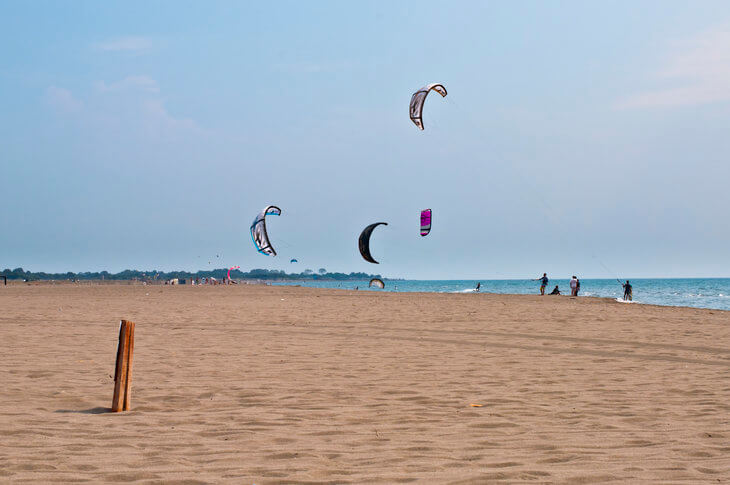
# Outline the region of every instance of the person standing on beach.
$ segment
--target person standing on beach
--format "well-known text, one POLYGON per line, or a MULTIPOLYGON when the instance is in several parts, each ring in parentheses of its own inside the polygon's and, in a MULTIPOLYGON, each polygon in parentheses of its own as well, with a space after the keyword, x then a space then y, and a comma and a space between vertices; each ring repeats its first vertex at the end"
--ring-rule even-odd
POLYGON ((573 275, 571 280, 570 281, 569 285, 571 290, 571 296, 576 296, 577 294, 577 281, 578 281, 575 275, 573 275))
POLYGON ((549 281, 548 277, 547 276, 545 272, 542 277, 535 279, 541 281, 540 292, 540 294, 544 296, 546 287, 549 281))
POLYGON ((580 289, 580 280, 576 278, 576 283, 575 296, 578 296, 580 289))
POLYGON ((626 280, 626 283, 622 285, 624 289, 624 294, 623 299, 626 301, 632 301, 632 284, 631 286, 629 280, 626 280))

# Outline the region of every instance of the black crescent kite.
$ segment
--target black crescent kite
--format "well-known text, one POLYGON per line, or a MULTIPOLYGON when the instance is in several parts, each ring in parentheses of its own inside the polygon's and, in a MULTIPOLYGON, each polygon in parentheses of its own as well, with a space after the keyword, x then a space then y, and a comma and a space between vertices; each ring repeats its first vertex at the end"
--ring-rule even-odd
POLYGON ((359 250, 363 258, 370 263, 379 264, 372 256, 370 252, 369 242, 372 233, 375 228, 380 225, 387 225, 387 222, 378 222, 369 225, 363 230, 359 237, 359 250))

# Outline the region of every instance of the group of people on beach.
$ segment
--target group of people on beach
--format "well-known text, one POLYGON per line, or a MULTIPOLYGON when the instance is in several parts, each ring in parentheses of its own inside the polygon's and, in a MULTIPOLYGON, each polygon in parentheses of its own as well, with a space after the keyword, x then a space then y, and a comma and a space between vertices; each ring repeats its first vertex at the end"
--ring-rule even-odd
MULTIPOLYGON (((540 294, 544 296, 549 280, 545 272, 541 278, 534 279, 541 282, 540 289, 540 294)), ((576 277, 573 275, 571 282, 571 296, 577 296, 577 288, 579 288, 579 283, 576 277)), ((557 284, 550 294, 551 295, 561 295, 561 291, 559 289, 559 285, 557 284)))
MULTIPOLYGON (((569 283, 571 294, 571 296, 578 296, 581 287, 579 279, 574 274, 569 283)), ((632 291, 632 287, 629 281, 627 279, 625 283, 618 282, 622 285, 624 292, 623 299, 626 301, 632 301, 633 296, 632 291)), ((543 276, 534 280, 541 282, 540 289, 540 294, 544 296, 546 288, 549 282, 549 279, 546 273, 543 273, 543 276)), ((556 285, 550 294, 551 295, 561 295, 561 291, 559 289, 559 285, 556 285)))

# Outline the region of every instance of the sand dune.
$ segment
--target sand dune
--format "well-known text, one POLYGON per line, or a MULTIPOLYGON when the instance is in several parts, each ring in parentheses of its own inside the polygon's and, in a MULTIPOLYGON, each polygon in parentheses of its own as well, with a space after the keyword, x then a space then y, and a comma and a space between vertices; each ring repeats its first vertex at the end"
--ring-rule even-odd
POLYGON ((625 482, 715 483, 730 480, 730 312, 620 304, 606 299, 475 294, 399 294, 259 286, 177 287, 121 285, 13 285, 0 288, 0 482, 344 483, 382 482, 481 483, 494 481, 588 483, 618 480, 625 482), (137 322, 131 413, 110 414, 118 322, 121 317, 137 322))

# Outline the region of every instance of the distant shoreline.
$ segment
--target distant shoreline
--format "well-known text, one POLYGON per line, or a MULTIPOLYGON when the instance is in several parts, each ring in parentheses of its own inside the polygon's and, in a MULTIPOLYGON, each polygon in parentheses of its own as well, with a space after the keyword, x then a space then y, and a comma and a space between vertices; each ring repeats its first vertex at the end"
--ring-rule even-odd
POLYGON ((323 268, 316 271, 306 269, 299 273, 290 273, 280 270, 256 269, 244 272, 236 268, 217 268, 209 270, 187 271, 127 270, 116 273, 109 273, 108 271, 52 273, 26 271, 22 268, 10 269, 6 268, 0 272, 0 278, 4 277, 8 280, 35 281, 143 281, 150 282, 177 279, 195 279, 212 278, 219 280, 230 278, 234 280, 304 281, 314 281, 318 280, 333 281, 351 281, 383 277, 378 274, 370 274, 362 272, 352 272, 348 273, 330 272, 323 268))
MULTIPOLYGON (((27 286, 34 287, 42 287, 57 286, 61 287, 76 286, 96 286, 103 287, 118 286, 122 287, 139 286, 167 287, 172 286, 196 287, 221 286, 227 287, 244 286, 264 286, 284 288, 299 288, 327 292, 333 291, 362 292, 371 294, 376 293, 395 296, 414 295, 469 295, 491 297, 498 297, 539 298, 547 301, 573 299, 585 301, 603 301, 604 303, 622 305, 639 305, 643 307, 672 308, 730 313, 730 310, 722 308, 693 306, 678 304, 661 304, 643 301, 623 302, 619 301, 615 298, 594 294, 583 294, 577 297, 565 294, 540 296, 534 293, 504 293, 489 291, 488 287, 479 292, 443 292, 424 290, 407 290, 401 291, 373 290, 363 286, 358 288, 352 286, 330 287, 307 286, 296 284, 311 282, 315 280, 243 280, 227 286, 218 280, 215 285, 207 284, 200 284, 192 285, 187 282, 171 285, 163 281, 148 282, 137 280, 88 280, 75 281, 63 280, 38 280, 25 282, 16 280, 8 280, 7 287, 27 286)), ((0 292, 3 285, 0 279, 0 292)), ((415 280, 400 280, 404 281, 417 281, 415 280)), ((334 279, 328 282, 336 282, 334 279)), ((482 280, 486 282, 494 280, 482 280)))

